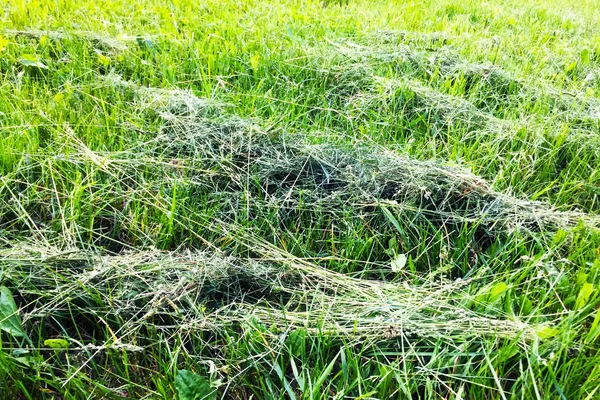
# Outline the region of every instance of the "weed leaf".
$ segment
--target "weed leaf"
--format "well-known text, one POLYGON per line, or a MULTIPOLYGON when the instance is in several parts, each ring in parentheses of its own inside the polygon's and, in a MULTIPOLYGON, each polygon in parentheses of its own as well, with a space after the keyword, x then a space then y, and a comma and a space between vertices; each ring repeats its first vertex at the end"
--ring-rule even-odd
POLYGON ((491 289, 489 295, 489 301, 492 302, 499 298, 508 288, 507 284, 504 282, 501 282, 494 284, 491 289))
POLYGON ((576 309, 578 310, 586 306, 590 297, 594 291, 594 287, 591 283, 585 282, 582 286, 577 297, 576 304, 576 309))
POLYGON ((541 339, 547 339, 551 338, 555 336, 560 332, 558 329, 550 327, 551 326, 541 326, 536 330, 537 336, 541 339))
POLYGON ((399 254, 395 259, 391 261, 391 265, 392 271, 396 272, 400 272, 405 266, 407 262, 407 258, 405 254, 399 254))
POLYGON ((19 60, 20 63, 25 66, 34 67, 42 69, 48 69, 48 67, 42 62, 39 59, 36 55, 28 54, 23 54, 19 60))
POLYGON ((187 370, 179 370, 175 380, 175 384, 178 394, 180 400, 212 400, 217 398, 217 392, 211 385, 209 380, 201 376, 195 374, 187 370))
POLYGON ((16 337, 25 337, 26 335, 22 328, 21 320, 18 313, 18 309, 9 289, 4 286, 0 286, 0 330, 7 332, 16 337))

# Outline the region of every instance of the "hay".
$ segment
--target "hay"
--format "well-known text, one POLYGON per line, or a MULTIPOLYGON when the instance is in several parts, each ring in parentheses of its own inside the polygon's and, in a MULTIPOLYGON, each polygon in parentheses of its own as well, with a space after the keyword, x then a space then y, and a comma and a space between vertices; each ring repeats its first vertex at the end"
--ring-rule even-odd
POLYGON ((136 41, 136 37, 122 35, 117 38, 99 34, 95 32, 83 31, 40 30, 32 29, 26 30, 5 30, 3 33, 10 36, 30 38, 39 40, 43 37, 53 40, 63 40, 67 39, 76 40, 83 40, 91 43, 96 49, 104 51, 114 54, 124 52, 127 48, 128 42, 136 41))
MULTIPOLYGON (((135 349, 145 345, 144 332, 150 326, 169 336, 184 334, 200 330, 217 330, 227 326, 237 326, 254 318, 266 326, 275 334, 297 329, 346 337, 384 339, 396 337, 452 342, 488 336, 528 340, 536 338, 537 326, 511 319, 495 319, 473 311, 463 304, 473 304, 474 300, 462 289, 471 282, 467 280, 433 282, 417 287, 406 283, 394 284, 373 280, 353 278, 280 253, 281 261, 242 259, 207 251, 167 252, 152 250, 129 252, 113 256, 78 250, 62 251, 58 248, 20 245, 0 250, 0 265, 7 280, 17 287, 24 307, 23 320, 25 326, 43 326, 51 332, 55 323, 62 324, 63 331, 73 320, 82 322, 78 329, 85 331, 85 320, 108 321, 113 324, 113 344, 101 343, 107 347, 111 345, 130 346, 135 349)), ((99 346, 92 332, 85 332, 90 342, 81 345, 99 346)), ((273 249, 263 248, 265 252, 274 257, 273 249)))
MULTIPOLYGON (((197 169, 202 171, 213 170, 224 179, 215 181, 214 192, 242 190, 248 181, 257 181, 261 191, 259 198, 266 197, 272 203, 285 203, 287 207, 294 206, 302 196, 303 203, 333 211, 337 208, 349 207, 354 209, 356 214, 369 207, 382 206, 401 209, 411 213, 415 217, 447 223, 455 222, 477 222, 491 230, 531 230, 538 231, 572 227, 581 220, 593 226, 598 226, 597 218, 581 212, 560 212, 542 202, 524 200, 493 190, 485 180, 461 168, 407 157, 370 142, 355 142, 350 145, 330 143, 314 144, 301 135, 289 135, 264 131, 247 121, 237 120, 219 121, 219 117, 205 117, 206 109, 188 109, 189 113, 182 115, 180 106, 176 113, 160 110, 166 124, 157 138, 152 152, 168 159, 185 159, 190 173, 197 169)), ((449 103, 447 107, 462 115, 478 115, 449 103)))
MULTIPOLYGON (((295 213, 328 214, 344 225, 372 214, 383 216, 382 209, 388 209, 403 227, 427 226, 448 232, 459 232, 465 225, 476 226, 488 237, 519 231, 523 234, 551 233, 559 229, 567 229, 582 221, 593 228, 600 225, 597 216, 575 211, 557 211, 544 202, 522 200, 509 194, 496 191, 483 179, 460 167, 414 159, 370 142, 349 142, 347 138, 331 136, 317 144, 306 135, 263 130, 257 123, 226 115, 219 104, 198 98, 188 91, 136 88, 141 112, 155 112, 165 122, 160 131, 126 150, 118 152, 91 151, 67 126, 55 149, 55 156, 33 155, 13 175, 2 177, 0 208, 5 219, 22 222, 30 232, 45 231, 44 216, 73 208, 67 204, 74 187, 55 188, 53 178, 64 163, 75 165, 98 184, 91 187, 89 203, 108 210, 120 225, 109 229, 125 231, 135 239, 145 237, 149 233, 130 229, 125 211, 127 204, 137 201, 168 215, 173 188, 190 193, 185 206, 191 210, 172 222, 186 229, 207 228, 207 217, 198 214, 194 198, 219 205, 219 219, 231 222, 243 211, 249 218, 271 210, 282 215, 283 230, 288 217, 295 213), (15 187, 32 193, 26 203, 18 196, 15 187), (32 181, 43 169, 49 177, 32 181)), ((104 232, 66 223, 66 216, 61 224, 62 233, 71 245, 81 236, 106 236, 104 232)), ((113 84, 131 85, 111 78, 113 84)), ((110 238, 118 242, 127 242, 126 238, 110 238)), ((209 229, 220 230, 216 222, 209 229)))
MULTIPOLYGON (((502 125, 516 125, 525 121, 502 120, 496 117, 511 99, 517 103, 525 103, 534 106, 539 103, 546 103, 553 115, 558 115, 576 129, 597 131, 599 126, 598 100, 592 97, 586 96, 583 90, 577 93, 568 92, 540 82, 527 82, 491 63, 476 63, 469 61, 448 46, 444 45, 449 38, 441 36, 439 41, 434 34, 424 36, 425 43, 413 40, 411 35, 400 33, 390 36, 386 31, 367 36, 363 43, 350 41, 329 42, 333 50, 346 58, 345 69, 367 69, 369 73, 362 75, 364 80, 367 75, 377 80, 379 66, 388 66, 400 72, 405 80, 401 84, 409 88, 413 85, 422 86, 419 81, 430 82, 439 81, 444 86, 449 84, 464 83, 463 97, 451 101, 458 102, 465 98, 460 106, 462 110, 470 109, 474 126, 486 121, 485 126, 499 127, 498 121, 502 121, 502 125), (427 45, 427 40, 432 40, 433 48, 427 45), (393 41, 388 38, 397 37, 393 41)), ((592 72, 580 78, 590 84, 597 79, 592 72)), ((502 134, 502 129, 492 129, 491 133, 502 134)), ((582 137, 567 139, 574 142, 581 141, 582 137)), ((434 97, 439 97, 442 93, 431 91, 434 97)), ((431 105, 435 111, 436 106, 435 101, 431 105)), ((493 43, 489 46, 495 47, 498 43, 493 43)), ((594 135, 588 135, 587 139, 591 139, 594 135)))

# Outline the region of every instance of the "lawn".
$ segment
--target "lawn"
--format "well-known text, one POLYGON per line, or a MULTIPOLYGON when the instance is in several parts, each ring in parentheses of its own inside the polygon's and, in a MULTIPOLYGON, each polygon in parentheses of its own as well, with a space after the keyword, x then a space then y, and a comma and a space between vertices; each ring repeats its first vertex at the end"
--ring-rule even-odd
POLYGON ((15 399, 356 399, 599 399, 600 395, 600 34, 600 12, 594 1, 513 0, 340 1, 8 0, 0 8, 0 398, 15 399))

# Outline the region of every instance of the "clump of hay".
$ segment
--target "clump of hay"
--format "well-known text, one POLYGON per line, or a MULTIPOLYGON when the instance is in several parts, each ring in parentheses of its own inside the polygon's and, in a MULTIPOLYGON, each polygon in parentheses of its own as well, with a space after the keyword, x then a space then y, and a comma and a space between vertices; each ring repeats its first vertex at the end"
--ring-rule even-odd
POLYGON ((187 115, 161 110, 166 124, 155 140, 153 152, 164 158, 188 160, 187 172, 211 170, 223 178, 214 180, 216 192, 243 190, 249 179, 256 182, 260 197, 276 203, 285 202, 288 208, 302 196, 304 204, 319 205, 332 210, 336 207, 354 207, 356 211, 376 205, 411 210, 416 218, 426 218, 440 222, 477 222, 494 230, 536 230, 564 228, 583 220, 595 226, 598 222, 592 216, 576 212, 559 212, 543 202, 521 200, 510 195, 493 190, 485 180, 459 167, 443 165, 435 162, 421 161, 394 152, 369 142, 355 142, 351 144, 313 143, 306 137, 278 132, 264 132, 257 126, 242 120, 216 121, 213 116, 206 118, 199 110, 191 110, 187 115))
POLYGON ((253 317, 277 332, 301 328, 313 333, 319 331, 338 336, 363 337, 384 339, 391 336, 449 342, 487 336, 533 340, 539 327, 512 319, 485 316, 461 305, 474 302, 463 290, 469 280, 431 282, 418 287, 403 283, 395 284, 374 280, 353 278, 287 255, 265 245, 256 244, 267 259, 243 259, 207 251, 167 252, 155 250, 128 252, 117 255, 102 255, 96 252, 71 249, 66 251, 53 247, 20 244, 0 251, 0 265, 8 282, 17 289, 23 309, 23 321, 26 327, 43 325, 45 332, 69 333, 79 340, 83 339, 92 345, 109 345, 98 342, 92 331, 86 332, 86 327, 99 320, 112 326, 114 344, 142 347, 146 345, 143 331, 150 326, 172 336, 196 330, 213 330, 242 323, 253 317), (275 256, 286 256, 277 261, 268 261, 275 256))
MULTIPOLYGON (((127 233, 135 238, 147 236, 149 232, 132 231, 127 224, 127 205, 137 201, 168 216, 173 189, 187 194, 186 206, 193 210, 196 199, 219 205, 218 218, 232 222, 243 210, 250 219, 268 209, 282 215, 281 228, 285 230, 287 221, 301 213, 305 216, 326 214, 343 224, 366 215, 382 215, 382 209, 388 209, 407 227, 425 225, 450 232, 458 232, 467 224, 475 226, 487 237, 518 231, 536 233, 571 227, 582 221, 591 226, 598 226, 597 217, 580 212, 557 211, 545 203, 525 200, 494 190, 485 180, 462 168, 429 161, 421 161, 367 141, 351 142, 342 137, 330 136, 326 138, 262 129, 258 124, 222 113, 219 105, 198 98, 189 92, 176 90, 165 91, 137 87, 136 91, 143 111, 154 113, 165 122, 159 131, 145 136, 128 150, 117 152, 92 151, 67 128, 56 148, 56 156, 33 155, 11 176, 5 176, 0 187, 4 225, 21 224, 30 232, 44 231, 44 221, 61 210, 60 231, 71 238, 85 236, 108 238, 109 230, 127 233), (112 217, 93 227, 77 225, 64 214, 73 207, 67 204, 74 189, 72 181, 64 180, 65 187, 57 188, 54 178, 65 163, 74 166, 96 183, 83 193, 96 208, 106 209, 112 217), (31 193, 24 202, 14 189, 15 185, 22 191, 31 193)), ((206 216, 190 213, 171 222, 187 229, 193 225, 206 227, 206 216)), ((110 237, 115 242, 127 242, 127 237, 110 237)))

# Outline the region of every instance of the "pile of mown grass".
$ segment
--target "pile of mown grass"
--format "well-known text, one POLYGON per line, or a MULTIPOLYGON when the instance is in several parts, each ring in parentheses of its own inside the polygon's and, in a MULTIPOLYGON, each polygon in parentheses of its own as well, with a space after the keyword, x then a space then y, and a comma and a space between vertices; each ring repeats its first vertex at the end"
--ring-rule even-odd
MULTIPOLYGON (((292 351, 296 335, 363 343, 363 351, 388 352, 392 342, 415 349, 437 348, 440 354, 422 359, 415 350, 412 368, 424 370, 415 383, 436 379, 436 392, 449 384, 446 375, 431 366, 451 364, 457 347, 473 357, 469 363, 453 369, 466 385, 480 380, 491 389, 508 390, 515 382, 495 377, 468 379, 468 369, 487 370, 492 352, 491 343, 507 342, 514 348, 542 347, 545 355, 565 345, 556 338, 561 313, 543 316, 521 306, 522 316, 502 309, 502 299, 510 288, 506 283, 485 278, 486 269, 477 268, 498 245, 512 240, 549 240, 582 222, 597 228, 597 218, 583 213, 556 211, 544 203, 523 200, 495 191, 482 179, 462 169, 413 159, 369 142, 348 144, 347 138, 333 136, 314 142, 308 136, 261 128, 259 124, 226 115, 222 106, 182 91, 143 88, 112 78, 114 90, 130 89, 134 107, 149 117, 163 120, 160 129, 119 152, 93 151, 68 131, 52 149, 61 156, 31 155, 13 175, 5 175, 0 193, 5 226, 34 233, 35 241, 29 247, 8 240, 0 257, 5 282, 17 293, 26 332, 37 332, 39 350, 12 349, 15 355, 29 354, 28 366, 65 384, 85 385, 80 376, 106 380, 110 369, 99 371, 92 366, 104 362, 116 363, 114 354, 131 354, 141 366, 175 338, 182 351, 197 362, 230 366, 243 376, 248 366, 240 355, 223 355, 219 337, 258 328, 262 343, 274 355, 292 351), (332 262, 322 255, 327 245, 320 228, 335 228, 337 236, 385 238, 370 247, 375 263, 346 260, 360 274, 356 278, 323 267, 332 262), (181 244, 175 253, 136 249, 159 240, 167 228, 206 250, 199 252, 181 244), (446 239, 462 239, 471 251, 465 252, 466 268, 445 264, 448 250, 435 239, 443 231, 446 239), (66 338, 71 356, 54 360, 50 371, 43 362, 44 340, 56 337, 66 338), (405 257, 417 249, 425 253, 438 252, 439 270, 432 269, 430 262, 405 257), (159 224, 146 226, 130 212, 141 207, 159 224), (303 243, 304 253, 292 254, 280 246, 292 238, 303 243), (75 209, 94 206, 96 218, 81 220, 75 209), (79 248, 86 237, 110 251, 79 248), (77 174, 82 179, 66 179, 65 172, 77 174), (321 257, 317 264, 300 256, 321 257), (418 247, 428 234, 433 238, 418 247), (356 228, 368 223, 368 231, 356 228)), ((510 274, 517 275, 551 267, 556 258, 529 260, 521 252, 536 249, 531 242, 519 250, 507 250, 518 264, 510 274)), ((14 369, 24 357, 4 359, 14 369)), ((575 344, 568 344, 564 351, 573 351, 575 344)), ((236 379, 220 372, 221 379, 236 379)))
MULTIPOLYGON (((328 215, 343 223, 342 216, 351 219, 377 214, 393 220, 400 216, 415 226, 430 225, 436 232, 442 227, 451 232, 458 232, 466 226, 477 228, 480 236, 476 240, 517 231, 524 235, 572 227, 581 221, 592 227, 598 226, 597 217, 581 212, 558 211, 543 202, 527 201, 493 190, 485 180, 461 168, 421 161, 394 152, 370 141, 352 141, 340 135, 321 136, 316 140, 300 132, 292 134, 274 129, 265 129, 255 123, 224 114, 217 105, 182 91, 134 87, 135 108, 164 121, 156 133, 146 133, 139 142, 117 152, 92 151, 67 128, 57 141, 48 145, 56 155, 49 157, 44 153, 28 156, 14 173, 3 178, 5 183, 0 190, 5 224, 23 227, 33 232, 46 229, 58 213, 60 226, 53 225, 53 231, 62 232, 68 237, 102 233, 91 231, 106 220, 101 215, 113 214, 105 230, 113 234, 118 230, 123 235, 112 240, 134 241, 145 232, 135 232, 140 226, 130 224, 128 212, 133 204, 145 204, 159 213, 164 213, 170 225, 206 224, 201 203, 219 204, 211 211, 220 219, 235 223, 244 212, 246 220, 269 218, 268 211, 276 213, 282 227, 301 219, 301 214, 328 215), (66 214, 82 207, 82 202, 95 208, 99 217, 83 221, 66 214), (71 181, 63 172, 73 173, 72 167, 80 180, 71 181)), ((130 89, 131 84, 110 80, 130 89)), ((417 229, 417 240, 422 236, 417 229)))

